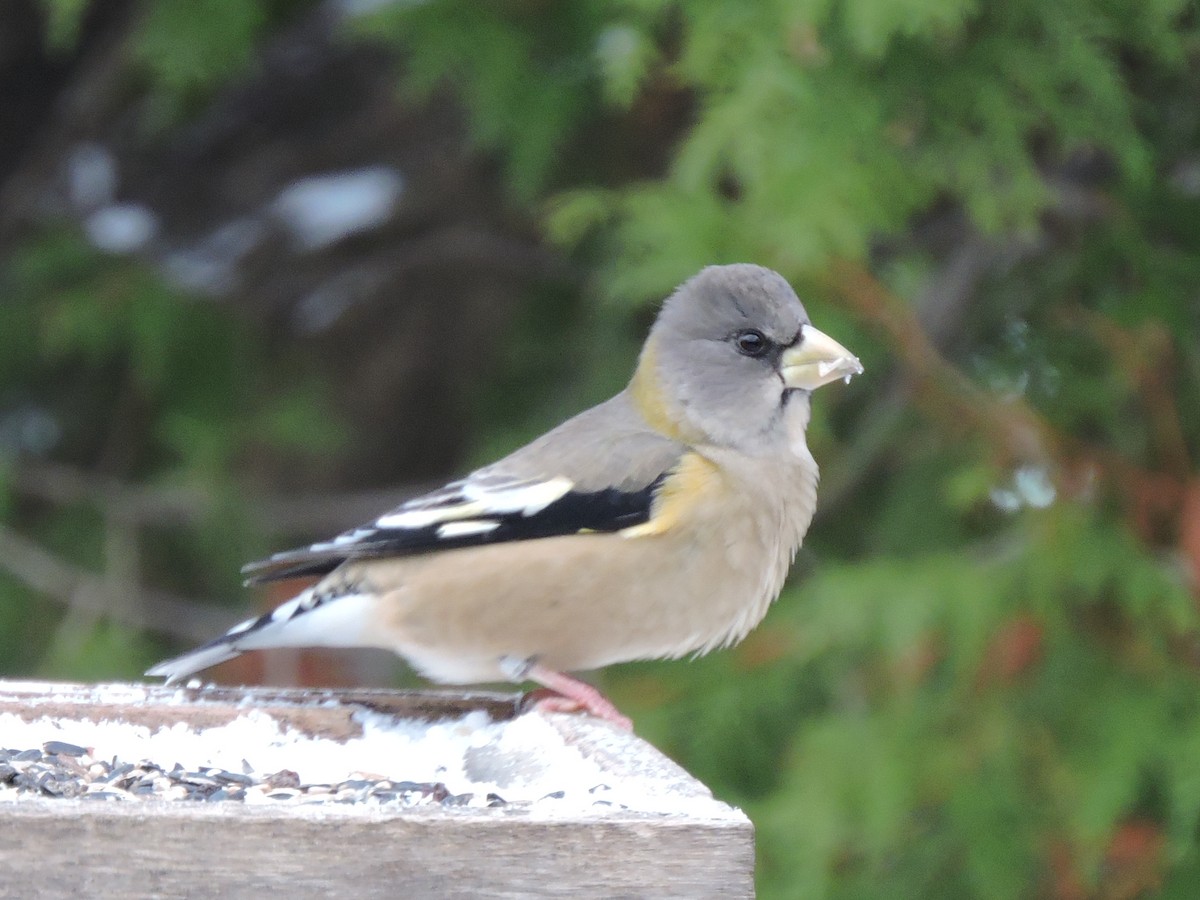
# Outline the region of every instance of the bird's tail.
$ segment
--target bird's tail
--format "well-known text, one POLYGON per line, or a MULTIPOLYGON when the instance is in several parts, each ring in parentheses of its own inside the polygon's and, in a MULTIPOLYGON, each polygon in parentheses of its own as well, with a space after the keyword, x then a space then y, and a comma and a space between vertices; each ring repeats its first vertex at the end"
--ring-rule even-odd
POLYGON ((158 663, 146 671, 144 675, 156 677, 165 677, 167 685, 176 682, 194 673, 234 658, 241 654, 241 648, 235 646, 233 636, 226 635, 184 654, 158 663))
POLYGON ((245 621, 233 627, 224 635, 187 653, 159 663, 145 672, 146 676, 165 677, 168 684, 178 681, 194 673, 239 656, 243 651, 279 647, 347 647, 371 645, 363 636, 373 598, 369 595, 353 594, 330 597, 315 594, 313 588, 309 588, 265 615, 245 621))

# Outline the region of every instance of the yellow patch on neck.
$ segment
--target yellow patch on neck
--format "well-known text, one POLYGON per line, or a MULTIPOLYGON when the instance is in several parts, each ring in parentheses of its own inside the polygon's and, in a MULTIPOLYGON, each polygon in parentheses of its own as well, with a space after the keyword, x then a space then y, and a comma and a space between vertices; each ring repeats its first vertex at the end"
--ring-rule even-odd
POLYGON ((635 407, 650 427, 667 437, 685 443, 690 442, 682 426, 669 406, 658 370, 656 341, 652 337, 646 344, 640 356, 638 365, 628 386, 629 395, 635 407))
POLYGON ((619 533, 622 537, 629 538, 645 537, 666 533, 677 527, 681 521, 686 520, 695 505, 711 498, 713 490, 717 488, 721 479, 720 471, 715 463, 698 453, 685 453, 655 494, 650 517, 645 523, 623 529, 619 533))

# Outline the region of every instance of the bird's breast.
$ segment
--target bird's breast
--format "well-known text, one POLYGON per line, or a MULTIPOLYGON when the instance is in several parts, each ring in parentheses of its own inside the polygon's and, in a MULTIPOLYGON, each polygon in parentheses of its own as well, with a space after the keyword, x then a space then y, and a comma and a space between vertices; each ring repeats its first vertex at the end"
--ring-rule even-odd
POLYGON ((663 576, 672 580, 676 590, 657 593, 673 600, 647 612, 651 618, 661 618, 664 645, 646 656, 675 656, 704 652, 740 641, 762 618, 779 593, 815 510, 817 469, 806 449, 801 457, 770 463, 738 457, 694 453, 686 455, 656 502, 654 513, 647 523, 621 532, 627 540, 645 541, 648 549, 658 545, 664 557, 676 560, 676 568, 663 576))

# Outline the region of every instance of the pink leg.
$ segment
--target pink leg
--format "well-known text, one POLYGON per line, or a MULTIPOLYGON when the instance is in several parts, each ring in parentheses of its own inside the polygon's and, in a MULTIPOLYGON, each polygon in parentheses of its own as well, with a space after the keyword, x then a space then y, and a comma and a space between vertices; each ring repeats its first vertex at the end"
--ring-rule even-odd
POLYGON ((534 708, 544 711, 559 712, 575 712, 583 710, 598 718, 609 722, 626 731, 632 731, 632 721, 620 713, 615 706, 594 687, 584 682, 531 661, 525 661, 514 674, 522 680, 531 680, 552 692, 536 700, 534 708))

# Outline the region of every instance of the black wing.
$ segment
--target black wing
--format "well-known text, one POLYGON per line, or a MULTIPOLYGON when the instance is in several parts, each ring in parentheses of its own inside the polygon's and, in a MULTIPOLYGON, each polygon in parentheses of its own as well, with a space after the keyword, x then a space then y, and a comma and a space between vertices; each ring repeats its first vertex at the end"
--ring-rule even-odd
POLYGON ((323 575, 349 560, 411 555, 430 551, 588 532, 613 532, 648 521, 655 492, 666 476, 665 472, 645 487, 631 491, 612 488, 595 491, 577 491, 569 479, 517 480, 492 474, 480 473, 407 502, 368 525, 345 532, 332 540, 280 553, 242 568, 248 585, 288 578, 323 575))

